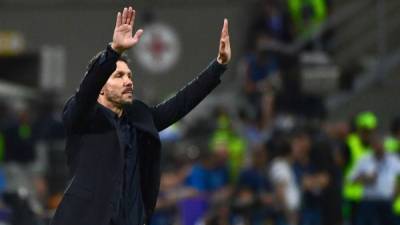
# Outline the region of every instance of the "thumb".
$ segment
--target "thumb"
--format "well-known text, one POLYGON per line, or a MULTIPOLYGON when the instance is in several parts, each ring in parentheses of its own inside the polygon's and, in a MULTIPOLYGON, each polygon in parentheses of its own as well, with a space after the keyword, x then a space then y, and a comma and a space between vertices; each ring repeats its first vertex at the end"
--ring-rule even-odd
POLYGON ((144 31, 141 29, 139 29, 135 34, 133 38, 135 42, 138 42, 140 39, 144 31))

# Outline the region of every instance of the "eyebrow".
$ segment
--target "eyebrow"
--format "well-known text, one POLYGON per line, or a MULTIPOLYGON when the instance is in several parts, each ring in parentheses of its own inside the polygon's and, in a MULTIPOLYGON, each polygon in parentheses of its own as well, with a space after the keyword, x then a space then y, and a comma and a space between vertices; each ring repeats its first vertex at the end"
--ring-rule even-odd
POLYGON ((129 72, 121 70, 117 70, 115 71, 116 75, 118 73, 126 73, 131 75, 132 77, 133 75, 133 74, 130 70, 129 72))

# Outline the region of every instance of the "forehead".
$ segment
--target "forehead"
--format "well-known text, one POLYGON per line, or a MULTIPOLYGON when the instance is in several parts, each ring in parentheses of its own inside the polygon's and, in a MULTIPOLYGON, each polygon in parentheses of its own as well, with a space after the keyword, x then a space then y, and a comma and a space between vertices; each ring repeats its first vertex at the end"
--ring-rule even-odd
POLYGON ((123 61, 119 60, 118 60, 116 64, 116 71, 118 71, 131 72, 131 71, 127 63, 123 61))

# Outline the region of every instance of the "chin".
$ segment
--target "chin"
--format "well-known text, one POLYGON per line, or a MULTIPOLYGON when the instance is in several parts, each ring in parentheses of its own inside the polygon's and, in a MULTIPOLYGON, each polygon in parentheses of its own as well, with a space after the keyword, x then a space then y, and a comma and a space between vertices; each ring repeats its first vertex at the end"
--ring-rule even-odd
POLYGON ((129 98, 131 99, 126 99, 122 101, 123 106, 124 105, 128 105, 132 104, 133 100, 133 98, 129 98))

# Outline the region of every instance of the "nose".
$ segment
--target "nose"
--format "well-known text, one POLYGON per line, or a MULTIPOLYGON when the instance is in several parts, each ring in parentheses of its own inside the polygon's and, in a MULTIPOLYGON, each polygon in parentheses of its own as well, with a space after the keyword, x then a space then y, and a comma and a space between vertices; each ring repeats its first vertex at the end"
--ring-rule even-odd
POLYGON ((128 87, 132 87, 133 85, 133 83, 131 79, 129 78, 125 78, 124 81, 124 86, 128 87))

